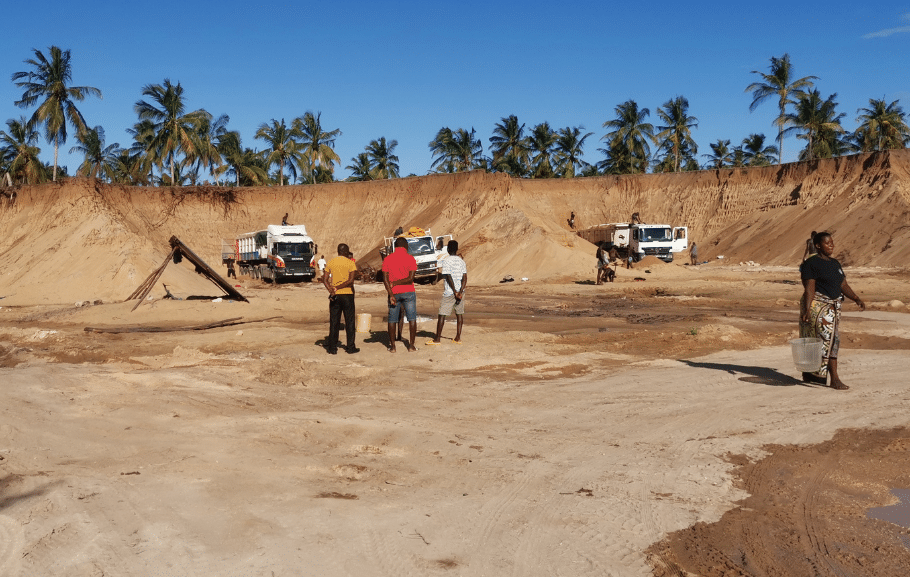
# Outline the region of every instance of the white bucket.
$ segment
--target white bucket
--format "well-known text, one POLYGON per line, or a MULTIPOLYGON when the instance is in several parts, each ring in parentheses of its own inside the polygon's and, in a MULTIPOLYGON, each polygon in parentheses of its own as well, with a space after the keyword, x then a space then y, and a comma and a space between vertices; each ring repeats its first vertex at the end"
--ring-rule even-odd
POLYGON ((370 332, 371 320, 371 314, 365 313, 357 314, 356 332, 361 333, 366 333, 370 332))
POLYGON ((822 367, 823 347, 823 340, 816 338, 798 338, 790 341, 793 359, 796 367, 800 372, 816 372, 822 367))

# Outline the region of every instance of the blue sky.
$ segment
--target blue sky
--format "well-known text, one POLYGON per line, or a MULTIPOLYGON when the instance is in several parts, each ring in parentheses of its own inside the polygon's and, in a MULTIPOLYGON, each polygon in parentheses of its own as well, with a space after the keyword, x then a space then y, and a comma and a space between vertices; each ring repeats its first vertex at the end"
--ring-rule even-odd
MULTIPOLYGON (((599 162, 603 122, 613 118, 616 105, 630 98, 651 110, 651 123, 659 124, 655 109, 673 96, 685 95, 700 126, 694 132, 700 158, 719 137, 737 144, 751 133, 762 132, 772 141, 776 106, 769 101, 750 114, 746 86, 758 78, 751 70, 768 71, 770 57, 790 53, 796 76, 815 75, 823 98, 836 91, 846 129, 855 129, 856 110, 873 98, 896 100, 910 113, 910 2, 879 2, 872 9, 863 3, 835 0, 824 3, 775 0, 759 4, 657 1, 646 3, 509 1, 415 2, 214 2, 161 0, 147 3, 51 0, 42 4, 12 3, 3 9, 4 32, 0 37, 0 120, 32 113, 13 106, 22 93, 9 79, 12 73, 29 69, 22 61, 53 44, 72 51, 73 83, 101 88, 104 100, 90 99, 78 105, 89 125, 105 127, 107 143, 130 144, 126 130, 137 121, 133 108, 145 84, 161 84, 166 77, 183 85, 189 109, 204 108, 215 115, 229 114, 229 128, 240 131, 245 146, 261 149, 265 143, 253 139, 257 126, 273 118, 291 120, 309 110, 322 113, 323 127, 342 131, 335 148, 342 160, 335 177, 348 176, 344 167, 374 138, 396 139, 401 175, 428 173, 432 160, 427 144, 442 126, 475 128, 487 151, 494 123, 513 113, 529 128, 545 120, 554 128, 583 125, 590 133, 584 159, 599 162)), ((61 162, 73 172, 82 159, 68 154, 73 136, 61 149, 61 162)), ((804 143, 791 137, 784 142, 784 161, 792 161, 804 143)), ((42 159, 52 160, 52 147, 42 142, 42 159)))

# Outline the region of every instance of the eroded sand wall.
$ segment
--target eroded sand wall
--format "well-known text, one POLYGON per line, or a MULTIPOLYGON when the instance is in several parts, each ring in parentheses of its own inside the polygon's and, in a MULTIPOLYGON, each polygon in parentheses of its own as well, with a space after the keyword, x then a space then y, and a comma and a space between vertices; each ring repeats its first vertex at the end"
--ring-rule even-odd
POLYGON ((796 264, 810 230, 832 230, 836 235, 839 256, 848 264, 904 266, 910 258, 910 151, 900 151, 752 169, 731 169, 693 173, 523 181, 481 172, 415 177, 380 182, 236 189, 211 187, 147 188, 102 184, 88 179, 71 179, 62 183, 4 189, 0 213, 0 297, 11 292, 41 302, 66 302, 90 298, 121 299, 128 295, 167 253, 167 239, 175 234, 213 264, 220 264, 220 239, 278 222, 286 211, 294 224, 305 224, 325 255, 330 256, 338 242, 348 242, 359 261, 377 265, 380 241, 399 225, 431 227, 435 234, 454 233, 469 262, 472 282, 493 283, 507 274, 540 278, 593 276, 593 247, 567 230, 570 211, 575 211, 577 228, 625 220, 638 211, 644 221, 690 226, 690 237, 698 242, 702 260, 724 254, 728 263, 749 260, 771 264, 796 264))

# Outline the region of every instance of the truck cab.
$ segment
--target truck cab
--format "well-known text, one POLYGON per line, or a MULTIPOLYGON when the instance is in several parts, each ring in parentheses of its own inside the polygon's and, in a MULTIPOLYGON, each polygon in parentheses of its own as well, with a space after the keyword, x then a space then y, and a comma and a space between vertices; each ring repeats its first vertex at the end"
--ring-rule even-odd
MULTIPOLYGON (((400 236, 405 238, 408 243, 408 253, 415 258, 417 265, 417 270, 415 274, 415 280, 422 279, 428 279, 435 283, 440 278, 442 262, 448 254, 445 247, 448 240, 452 239, 453 235, 446 235, 434 236, 429 229, 411 228, 400 236)), ((386 237, 380 255, 384 259, 394 251, 394 244, 397 237, 386 237)))

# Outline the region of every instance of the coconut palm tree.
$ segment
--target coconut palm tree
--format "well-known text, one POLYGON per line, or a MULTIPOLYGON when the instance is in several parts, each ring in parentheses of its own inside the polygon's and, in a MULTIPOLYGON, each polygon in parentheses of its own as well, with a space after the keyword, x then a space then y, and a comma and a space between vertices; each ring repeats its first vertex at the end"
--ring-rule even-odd
POLYGON ((823 140, 816 141, 816 137, 823 131, 831 131, 837 133, 845 132, 839 121, 847 114, 843 113, 836 114, 836 92, 823 101, 817 89, 813 89, 799 98, 795 106, 795 111, 786 115, 786 121, 790 126, 783 133, 802 132, 796 136, 801 139, 807 140, 807 146, 801 159, 812 160, 819 157, 829 157, 833 154, 829 143, 823 140))
POLYGON ((32 70, 13 73, 12 79, 18 87, 24 89, 22 98, 14 103, 21 108, 27 108, 41 101, 29 121, 33 128, 40 124, 44 126, 46 141, 54 144, 53 180, 57 181, 58 149, 61 144, 65 144, 67 137, 67 121, 78 131, 85 129, 86 125, 84 118, 75 105, 73 101, 82 101, 88 96, 102 97, 101 91, 97 88, 85 86, 77 87, 67 86, 72 79, 71 52, 52 45, 49 49, 49 60, 40 50, 32 49, 36 58, 24 60, 32 70))
POLYGON ((147 170, 142 165, 142 160, 140 156, 134 155, 130 149, 120 148, 110 178, 113 183, 132 185, 144 185, 149 183, 147 170))
POLYGON ((348 170, 352 172, 351 176, 346 180, 353 181, 369 181, 374 179, 373 166, 370 156, 367 152, 361 152, 355 157, 351 159, 351 164, 345 167, 348 170))
POLYGON ((5 122, 9 131, 0 131, 0 164, 4 169, 7 182, 11 181, 27 184, 35 184, 47 180, 47 173, 44 165, 39 159, 40 150, 37 146, 39 135, 26 118, 23 116, 18 119, 10 119, 5 122))
POLYGON ((553 157, 558 137, 556 133, 552 130, 548 122, 543 122, 533 128, 528 138, 528 145, 531 156, 531 165, 530 170, 532 178, 552 178, 554 175, 553 164, 553 157))
POLYGON ((301 165, 301 174, 305 183, 314 183, 318 181, 317 174, 320 169, 332 174, 334 170, 334 163, 341 161, 334 149, 335 139, 342 134, 339 128, 326 132, 321 125, 321 112, 314 114, 308 111, 301 117, 295 119, 292 124, 296 138, 300 141, 303 151, 304 164, 301 165))
POLYGON ((206 169, 216 180, 228 169, 224 162, 218 146, 219 140, 228 133, 227 126, 230 120, 229 115, 223 114, 216 118, 204 111, 200 116, 197 130, 198 148, 190 159, 194 162, 194 168, 197 172, 202 169, 206 169))
POLYGON ((374 178, 379 179, 399 178, 399 172, 398 157, 393 153, 398 144, 396 140, 391 140, 387 142, 385 137, 381 137, 377 140, 372 140, 366 148, 366 152, 372 165, 374 178))
POLYGON ((742 147, 743 161, 746 166, 769 166, 777 160, 778 148, 772 145, 765 146, 765 135, 760 133, 758 134, 751 134, 742 141, 742 147))
POLYGON ((868 108, 859 108, 857 112, 858 116, 856 120, 859 125, 857 132, 862 134, 865 142, 864 151, 874 150, 878 151, 883 150, 904 148, 907 141, 910 136, 910 129, 905 120, 905 115, 897 100, 886 105, 884 98, 880 100, 870 99, 868 108))
POLYGON ((105 178, 112 180, 116 173, 121 149, 119 143, 114 143, 105 147, 105 133, 102 126, 82 130, 77 136, 78 144, 70 148, 70 153, 80 153, 84 154, 84 160, 77 170, 77 174, 98 179, 105 178))
POLYGON ((698 128, 698 118, 688 115, 689 104, 686 98, 681 95, 669 100, 657 109, 657 114, 665 125, 656 127, 661 131, 656 135, 660 148, 667 150, 674 158, 673 172, 678 172, 680 168, 683 149, 688 149, 691 155, 697 154, 697 146, 691 135, 691 128, 698 128))
POLYGON ((131 159, 128 164, 131 173, 136 180, 133 184, 148 184, 152 182, 154 165, 153 154, 149 152, 153 147, 153 142, 155 138, 155 123, 147 119, 138 121, 133 127, 125 130, 133 137, 133 142, 128 149, 131 159))
POLYGON ((651 112, 646 108, 639 109, 637 103, 631 99, 615 107, 616 118, 605 122, 602 126, 611 130, 602 139, 608 143, 607 154, 611 166, 610 170, 620 170, 619 174, 627 173, 631 174, 647 172, 650 155, 650 143, 654 142, 654 126, 643 121, 651 112))
POLYGON ((588 132, 582 136, 583 126, 567 127, 559 129, 554 149, 555 154, 554 161, 556 172, 567 179, 575 176, 577 171, 583 171, 589 164, 582 160, 584 143, 587 138, 594 133, 588 132))
POLYGON ((143 126, 151 129, 151 135, 144 132, 143 136, 148 139, 148 147, 145 152, 150 161, 161 168, 167 163, 171 183, 179 182, 175 174, 177 155, 181 153, 189 158, 195 158, 200 152, 202 145, 198 136, 199 128, 209 114, 201 109, 186 113, 182 86, 179 82, 174 86, 169 79, 165 79, 163 85, 145 85, 142 90, 142 95, 147 97, 152 101, 138 100, 133 107, 140 120, 149 120, 153 124, 143 126))
POLYGON ((263 184, 268 180, 267 168, 261 155, 250 149, 242 146, 240 134, 236 131, 229 131, 218 137, 216 145, 226 167, 225 175, 229 178, 233 178, 235 186, 240 186, 244 184, 253 185, 263 184))
POLYGON ((706 154, 702 156, 708 159, 708 167, 716 169, 723 168, 732 163, 733 157, 732 151, 729 147, 731 142, 729 139, 726 140, 720 139, 715 143, 709 144, 713 154, 706 154))
POLYGON ((430 150, 435 159, 430 167, 435 168, 440 172, 462 172, 474 169, 482 157, 483 151, 482 143, 476 136, 476 130, 472 127, 471 131, 461 128, 454 130, 443 127, 429 144, 430 150))
POLYGON ((524 176, 530 163, 529 156, 528 140, 524 133, 524 124, 519 124, 516 115, 501 118, 501 122, 494 125, 493 136, 489 138, 492 156, 492 166, 496 169, 517 177, 524 176))
POLYGON ((286 166, 295 180, 297 175, 296 167, 300 164, 303 153, 299 144, 294 138, 294 132, 287 127, 283 118, 280 122, 272 118, 271 124, 264 123, 260 125, 254 138, 265 141, 269 147, 264 153, 267 166, 278 165, 278 181, 280 186, 284 186, 283 170, 286 166))
POLYGON ((786 133, 787 119, 787 106, 796 102, 813 84, 812 80, 819 79, 815 76, 808 76, 793 80, 792 67, 789 55, 785 53, 781 58, 771 57, 770 75, 757 71, 751 73, 761 75, 762 81, 752 83, 744 91, 752 93, 753 100, 750 106, 750 112, 754 111, 758 106, 769 98, 777 97, 779 113, 773 124, 779 129, 778 142, 779 157, 778 164, 782 161, 783 153, 783 139, 786 133))

